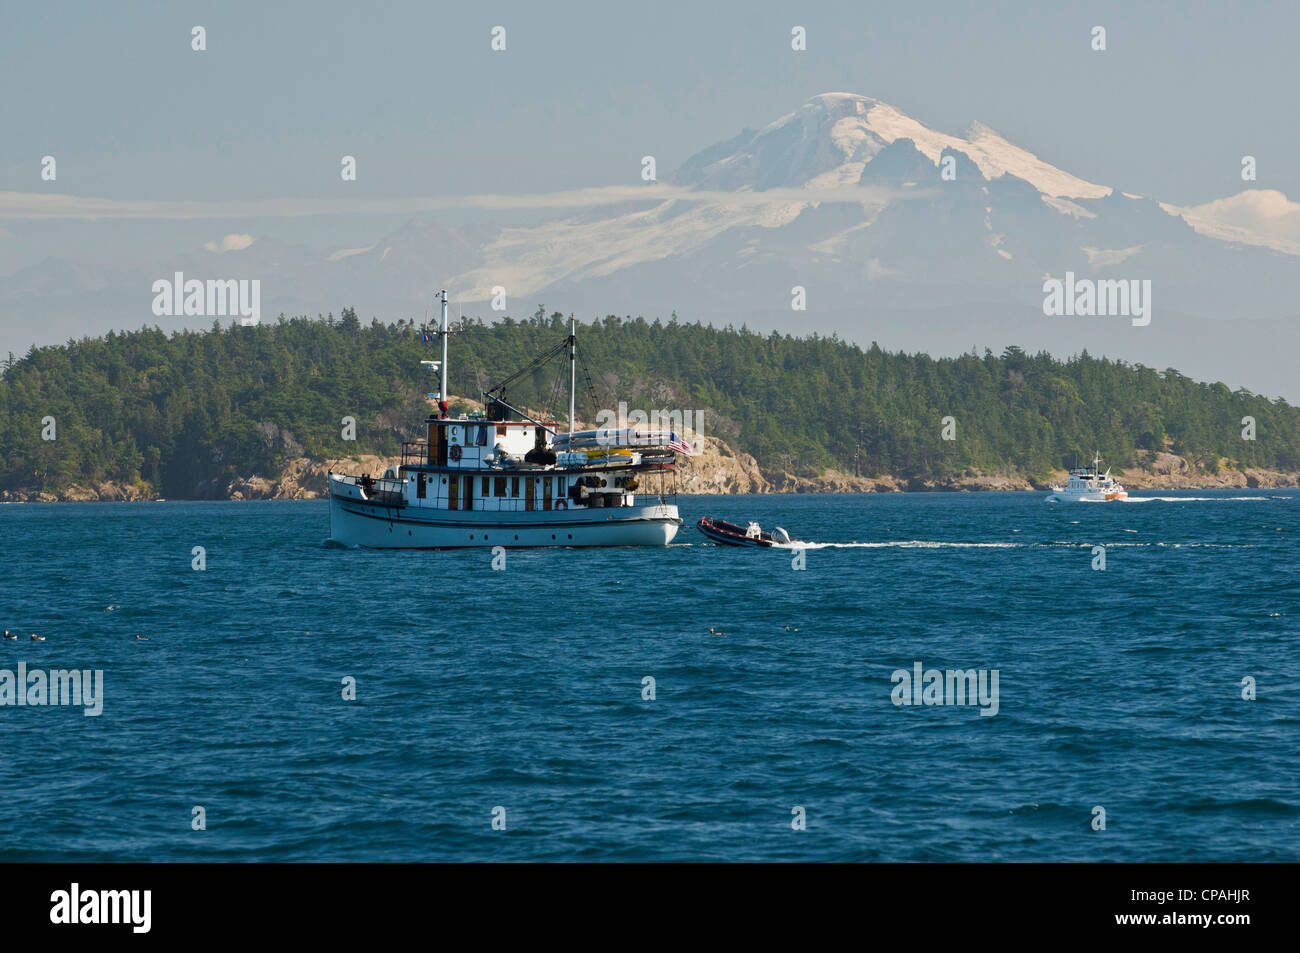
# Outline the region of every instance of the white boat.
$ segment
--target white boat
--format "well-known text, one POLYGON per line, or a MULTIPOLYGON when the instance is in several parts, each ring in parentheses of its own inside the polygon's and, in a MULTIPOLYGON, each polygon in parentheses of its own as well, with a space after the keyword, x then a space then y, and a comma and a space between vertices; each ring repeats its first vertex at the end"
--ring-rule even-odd
POLYGON ((557 442, 558 424, 534 418, 505 401, 503 384, 484 394, 486 413, 453 418, 447 413, 447 291, 441 291, 441 329, 425 335, 442 337, 442 360, 422 362, 441 373, 441 389, 435 397, 439 411, 426 419, 426 440, 404 444, 402 462, 378 477, 329 474, 330 538, 343 545, 385 549, 444 549, 470 547, 597 546, 665 546, 673 540, 682 522, 675 501, 675 452, 658 443, 644 449, 624 445, 618 455, 573 452, 574 403, 576 323, 572 321, 568 338, 541 359, 567 355, 570 371, 568 438, 557 442))
POLYGON ((1100 472, 1100 456, 1095 454, 1092 466, 1075 467, 1070 470, 1066 484, 1062 486, 1051 485, 1047 502, 1099 502, 1125 500, 1128 495, 1124 487, 1111 476, 1109 467, 1104 474, 1100 472))

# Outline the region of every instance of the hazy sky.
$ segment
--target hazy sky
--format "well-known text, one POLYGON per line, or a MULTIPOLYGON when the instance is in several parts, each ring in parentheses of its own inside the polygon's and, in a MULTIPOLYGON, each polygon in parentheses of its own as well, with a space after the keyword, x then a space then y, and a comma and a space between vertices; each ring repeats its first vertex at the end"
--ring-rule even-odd
MULTIPOLYGON (((690 155, 747 127, 767 124, 821 91, 847 91, 878 97, 941 131, 958 132, 975 119, 1082 178, 1179 204, 1196 204, 1241 191, 1240 157, 1258 157, 1258 186, 1300 197, 1300 129, 1295 122, 1297 5, 1278 3, 942 3, 891 5, 752 1, 741 3, 342 3, 6 3, 0 21, 0 191, 50 191, 103 198, 212 201, 317 198, 393 199, 474 193, 540 192, 637 182, 641 155, 656 155, 661 177, 690 155), (40 181, 40 160, 47 153, 58 159, 57 183, 40 181), (1095 24, 1107 27, 1107 52, 1091 52, 1088 35, 1095 24), (340 180, 342 155, 357 156, 357 182, 340 180), (793 25, 807 28, 808 51, 790 50, 793 25), (191 51, 191 27, 206 27, 207 51, 191 51), (491 29, 506 27, 506 51, 491 51, 491 29)), ((238 230, 326 247, 367 244, 402 220, 395 214, 209 222, 0 222, 0 275, 60 253, 120 255, 195 245, 238 230)), ((460 212, 452 220, 488 220, 486 212, 460 212)))

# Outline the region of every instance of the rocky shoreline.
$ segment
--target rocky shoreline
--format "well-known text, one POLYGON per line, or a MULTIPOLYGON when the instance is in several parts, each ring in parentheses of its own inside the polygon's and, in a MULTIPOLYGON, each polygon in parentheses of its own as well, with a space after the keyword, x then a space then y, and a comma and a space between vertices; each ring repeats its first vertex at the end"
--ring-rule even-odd
MULTIPOLYGON (((1066 471, 1056 471, 1041 479, 1015 473, 972 473, 939 481, 890 475, 864 477, 830 469, 813 478, 761 467, 751 455, 738 451, 717 438, 704 437, 698 454, 679 470, 678 489, 681 494, 702 495, 813 493, 924 492, 993 492, 1046 490, 1051 482, 1064 483, 1066 471)), ((307 500, 325 497, 329 472, 378 475, 400 461, 395 457, 359 455, 353 457, 316 460, 304 457, 293 458, 274 476, 255 475, 200 484, 186 500, 307 500)), ((1220 469, 1216 474, 1199 470, 1183 458, 1169 453, 1140 453, 1142 466, 1121 472, 1117 467, 1114 474, 1130 489, 1251 489, 1300 487, 1300 473, 1261 469, 1220 469)), ((0 502, 93 502, 148 501, 162 499, 147 485, 119 485, 110 481, 92 485, 73 485, 56 494, 30 489, 0 491, 0 502)))

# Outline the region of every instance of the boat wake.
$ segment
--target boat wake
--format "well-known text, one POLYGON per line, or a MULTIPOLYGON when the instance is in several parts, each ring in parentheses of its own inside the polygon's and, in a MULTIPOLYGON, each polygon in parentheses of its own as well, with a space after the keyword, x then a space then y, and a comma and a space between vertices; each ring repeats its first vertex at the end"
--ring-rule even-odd
POLYGON ((1010 548, 1022 548, 1035 544, 1004 542, 952 542, 944 541, 901 540, 897 541, 865 542, 814 542, 810 541, 785 544, 772 548, 793 549, 803 548, 810 549, 841 548, 911 548, 928 549, 951 548, 1003 549, 1010 548))
MULTIPOLYGON (((872 542, 797 542, 770 547, 774 549, 845 549, 868 548, 933 549, 1010 549, 1060 547, 1089 549, 1093 546, 1092 542, 1057 541, 1035 542, 972 542, 950 541, 897 540, 872 542)), ((1154 547, 1185 548, 1254 548, 1238 544, 1195 542, 1183 543, 1158 541, 1154 542, 1112 542, 1106 544, 1108 548, 1149 548, 1154 547)))
POLYGON ((334 549, 354 551, 360 549, 360 546, 356 544, 349 544, 338 541, 331 538, 327 538, 321 542, 321 547, 327 549, 334 549))
POLYGON ((1286 497, 1244 496, 1218 497, 1171 497, 1167 496, 1147 497, 1135 497, 1131 496, 1120 502, 1132 503, 1157 502, 1210 502, 1233 501, 1266 501, 1280 499, 1289 499, 1286 497))

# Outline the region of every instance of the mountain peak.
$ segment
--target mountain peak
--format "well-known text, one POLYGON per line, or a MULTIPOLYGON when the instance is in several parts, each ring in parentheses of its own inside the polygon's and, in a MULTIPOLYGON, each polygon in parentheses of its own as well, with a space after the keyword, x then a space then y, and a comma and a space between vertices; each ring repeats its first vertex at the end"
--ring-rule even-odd
POLYGON ((984 123, 973 122, 962 138, 934 131, 897 108, 872 97, 846 92, 826 92, 812 97, 794 111, 757 130, 746 130, 734 139, 696 154, 681 167, 674 179, 677 184, 713 189, 831 188, 860 181, 868 162, 897 139, 910 139, 917 150, 936 165, 946 149, 969 157, 984 178, 993 180, 1007 172, 1029 183, 1047 197, 1096 198, 1107 195, 1110 189, 1070 175, 1011 142, 984 123))
POLYGON ((1004 142, 1008 141, 998 131, 987 125, 977 120, 975 120, 968 126, 963 135, 968 141, 975 142, 981 139, 996 139, 1004 142))

